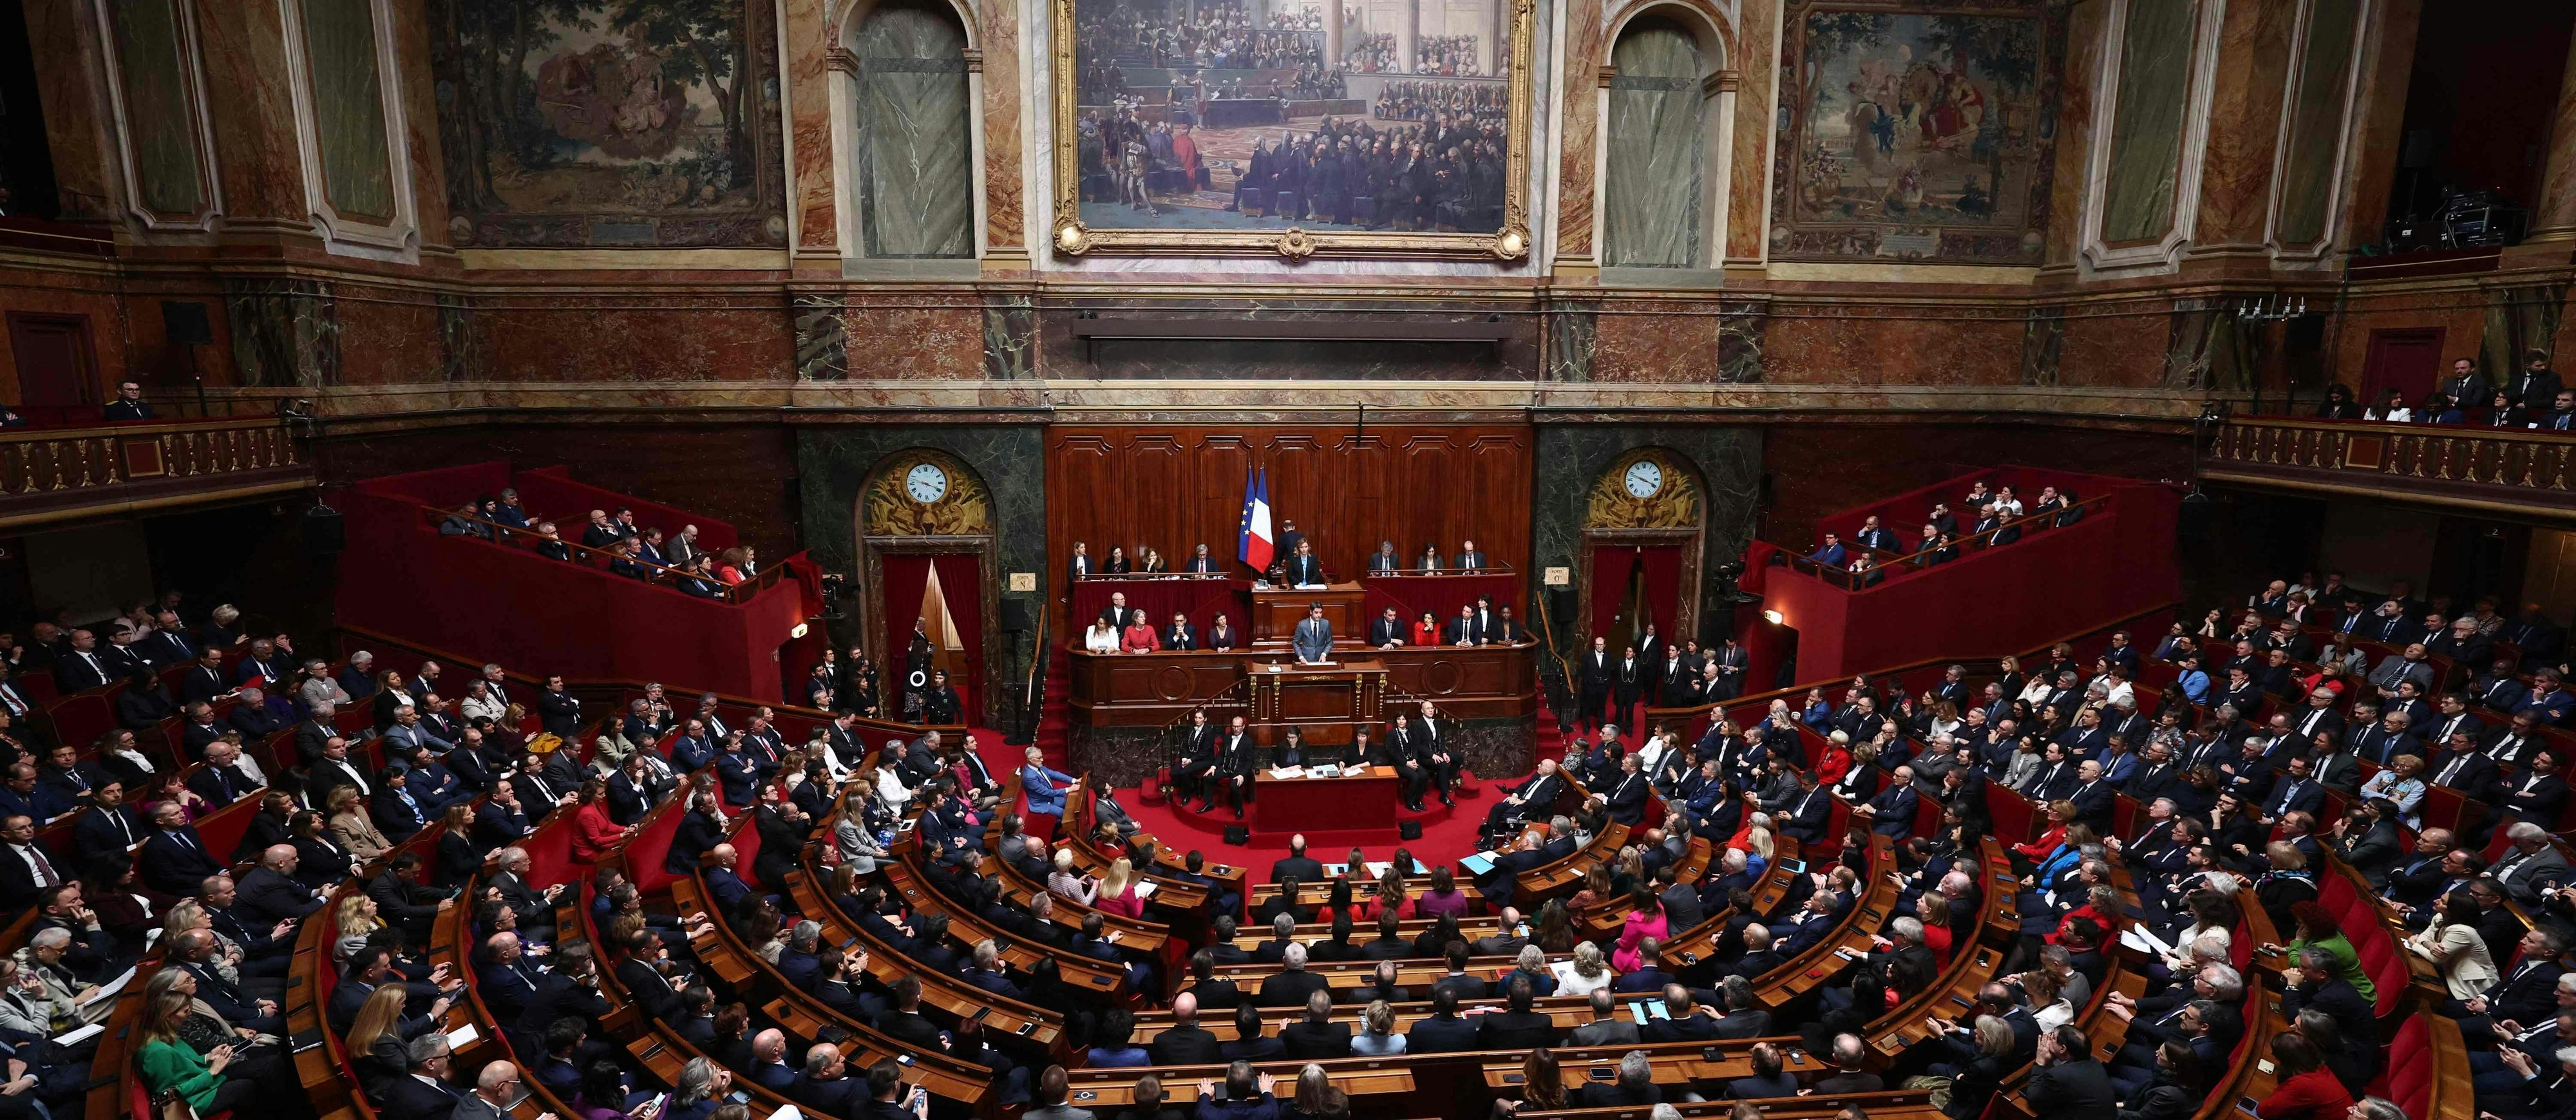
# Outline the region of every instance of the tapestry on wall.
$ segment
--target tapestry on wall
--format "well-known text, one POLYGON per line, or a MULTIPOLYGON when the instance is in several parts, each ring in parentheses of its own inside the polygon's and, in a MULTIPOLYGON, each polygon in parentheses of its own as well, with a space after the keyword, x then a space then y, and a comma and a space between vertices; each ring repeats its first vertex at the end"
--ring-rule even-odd
POLYGON ((2064 48, 2063 18, 2040 2, 1933 0, 1877 5, 1838 0, 1791 0, 1785 15, 1770 254, 1774 259, 1828 261, 1869 260, 2033 265, 2041 259, 2053 177, 2053 149, 2064 48))
POLYGON ((461 247, 783 247, 787 238, 774 4, 741 0, 431 0, 432 62, 451 207, 451 241, 461 247))

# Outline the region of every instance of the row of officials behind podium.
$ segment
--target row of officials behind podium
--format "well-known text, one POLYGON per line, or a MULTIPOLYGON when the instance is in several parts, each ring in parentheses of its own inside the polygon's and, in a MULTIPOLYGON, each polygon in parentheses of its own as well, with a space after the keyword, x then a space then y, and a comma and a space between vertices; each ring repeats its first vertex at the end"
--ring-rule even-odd
MULTIPOLYGON (((1093 558, 1086 542, 1075 541, 1066 574, 1073 580, 1098 577, 1141 575, 1170 575, 1212 577, 1225 575, 1227 565, 1212 554, 1207 544, 1199 544, 1176 572, 1168 560, 1150 546, 1140 546, 1132 556, 1123 546, 1111 545, 1107 558, 1093 558)), ((1409 560, 1398 555, 1392 541, 1384 541, 1367 559, 1367 571, 1373 574, 1480 574, 1494 567, 1472 539, 1462 541, 1458 554, 1444 559, 1436 542, 1426 543, 1422 552, 1409 560)), ((1291 520, 1284 522, 1268 574, 1296 586, 1326 583, 1325 573, 1309 542, 1291 520)))

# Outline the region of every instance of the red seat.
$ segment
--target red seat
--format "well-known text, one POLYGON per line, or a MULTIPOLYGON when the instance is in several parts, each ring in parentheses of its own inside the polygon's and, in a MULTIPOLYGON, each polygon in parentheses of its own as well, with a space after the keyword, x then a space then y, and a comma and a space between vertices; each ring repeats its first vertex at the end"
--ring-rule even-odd
POLYGON ((2429 1036, 2431 1029, 2421 1015, 2409 1017, 2398 1030, 2389 1047, 2388 1066, 2379 1079, 2385 1089, 2373 1088, 2415 1117, 2426 1115, 2436 1070, 2436 1064, 2429 1036))
POLYGON ((1164 803, 1164 785, 1169 779, 1169 767, 1159 767, 1144 779, 1139 789, 1139 802, 1144 805, 1160 805, 1164 803))

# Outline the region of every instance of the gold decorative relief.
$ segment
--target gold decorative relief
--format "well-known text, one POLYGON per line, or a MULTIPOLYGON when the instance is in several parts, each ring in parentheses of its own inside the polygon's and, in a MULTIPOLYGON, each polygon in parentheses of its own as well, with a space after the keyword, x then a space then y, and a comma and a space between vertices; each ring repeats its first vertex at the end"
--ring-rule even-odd
POLYGON ((992 534, 994 521, 991 494, 979 477, 956 457, 935 450, 917 449, 889 457, 862 492, 862 533, 872 537, 966 536, 992 534))
POLYGON ((1682 458, 1660 448, 1643 448, 1621 455, 1596 481, 1589 494, 1584 527, 1611 529, 1670 529, 1699 527, 1702 516, 1702 494, 1695 474, 1682 458))

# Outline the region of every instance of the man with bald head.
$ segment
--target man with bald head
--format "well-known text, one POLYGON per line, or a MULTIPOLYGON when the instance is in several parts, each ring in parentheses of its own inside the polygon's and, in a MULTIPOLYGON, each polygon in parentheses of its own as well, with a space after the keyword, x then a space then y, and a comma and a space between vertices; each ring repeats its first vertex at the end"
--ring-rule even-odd
POLYGON ((528 1003, 536 994, 541 976, 539 970, 527 961, 519 934, 501 930, 490 935, 484 942, 478 988, 482 1000, 499 1022, 515 1022, 520 1019, 528 1003))
POLYGON ((475 1088, 456 1103, 450 1120, 509 1120, 509 1107, 522 1092, 520 1087, 523 1078, 518 1066, 508 1061, 492 1061, 481 1070, 476 1080, 475 1088))
POLYGON ((752 1080, 775 1092, 786 1093, 797 1080, 797 1071, 784 1063, 786 1040, 782 1032, 774 1028, 761 1031, 752 1037, 750 1048, 753 1062, 750 1074, 752 1080))
POLYGON ((1194 994, 1183 992, 1174 998, 1171 1011, 1173 1025, 1159 1033, 1146 1047, 1152 1062, 1158 1066, 1211 1064, 1217 1062, 1220 1042, 1216 1035, 1198 1025, 1199 1002, 1194 994))
POLYGON ((240 879, 235 908, 246 924, 271 924, 303 918, 320 909, 325 903, 294 878, 299 856, 291 845, 279 844, 264 849, 258 866, 240 879))

